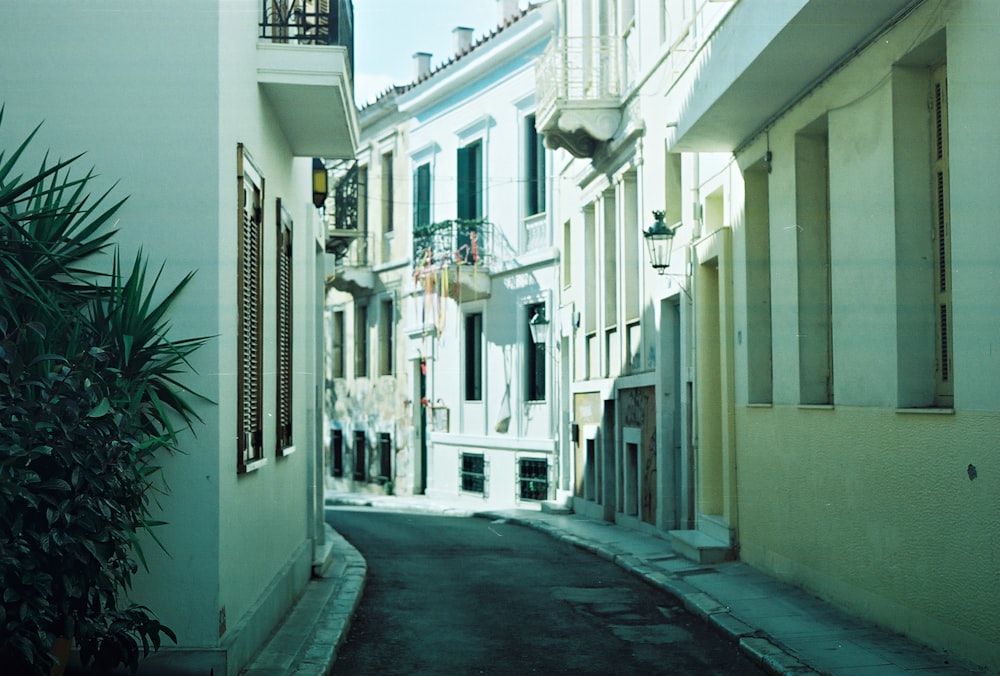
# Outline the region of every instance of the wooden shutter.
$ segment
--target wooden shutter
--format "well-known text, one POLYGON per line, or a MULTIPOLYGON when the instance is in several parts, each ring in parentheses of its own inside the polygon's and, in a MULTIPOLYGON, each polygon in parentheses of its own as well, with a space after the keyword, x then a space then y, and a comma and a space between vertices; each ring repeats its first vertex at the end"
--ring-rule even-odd
POLYGON ((936 405, 944 407, 953 407, 952 335, 950 211, 947 86, 946 67, 942 65, 934 71, 932 79, 931 103, 932 113, 932 143, 934 220, 935 290, 936 346, 936 405))
POLYGON ((292 243, 292 219, 279 198, 276 211, 277 233, 277 278, 276 282, 277 296, 276 314, 277 318, 277 386, 276 413, 277 433, 276 456, 281 457, 292 445, 293 379, 293 320, 292 243))
POLYGON ((262 329, 261 325, 262 307, 262 211, 264 182, 259 173, 253 166, 241 143, 237 150, 238 203, 238 263, 237 297, 238 319, 237 359, 237 395, 238 399, 237 426, 238 470, 243 473, 256 461, 263 457, 261 388, 262 382, 262 329))
POLYGON ((431 221, 431 214, 430 201, 431 197, 430 174, 430 165, 426 163, 417 167, 415 174, 414 185, 414 226, 420 226, 429 225, 431 221))

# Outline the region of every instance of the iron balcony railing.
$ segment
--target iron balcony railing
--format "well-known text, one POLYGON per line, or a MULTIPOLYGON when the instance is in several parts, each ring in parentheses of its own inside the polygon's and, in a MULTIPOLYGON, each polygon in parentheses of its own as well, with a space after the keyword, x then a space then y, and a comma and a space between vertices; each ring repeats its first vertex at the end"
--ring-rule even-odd
POLYGON ((539 109, 547 109, 558 102, 619 102, 623 93, 622 50, 621 37, 604 35, 600 36, 565 36, 554 39, 547 48, 536 66, 536 91, 540 93, 539 109))
POLYGON ((364 267, 369 265, 368 258, 369 244, 368 233, 361 229, 359 205, 359 171, 357 162, 353 160, 333 165, 326 170, 333 180, 333 190, 328 194, 324 207, 324 219, 327 225, 326 251, 338 258, 338 264, 355 267, 364 267))
POLYGON ((455 219, 414 227, 413 236, 413 251, 414 267, 419 268, 456 264, 460 265, 489 266, 494 262, 494 231, 493 224, 482 219, 470 220, 455 219))
POLYGON ((353 13, 353 0, 262 0, 262 8, 260 30, 260 38, 277 43, 342 46, 347 48, 349 64, 353 72, 354 44, 353 13))

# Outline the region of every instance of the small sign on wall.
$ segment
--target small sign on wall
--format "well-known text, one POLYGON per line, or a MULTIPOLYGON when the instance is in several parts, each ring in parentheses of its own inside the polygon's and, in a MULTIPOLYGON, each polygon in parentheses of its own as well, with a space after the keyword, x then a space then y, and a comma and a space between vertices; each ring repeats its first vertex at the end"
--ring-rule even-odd
POLYGON ((432 430, 438 432, 449 432, 449 408, 443 405, 431 405, 432 421, 432 430))

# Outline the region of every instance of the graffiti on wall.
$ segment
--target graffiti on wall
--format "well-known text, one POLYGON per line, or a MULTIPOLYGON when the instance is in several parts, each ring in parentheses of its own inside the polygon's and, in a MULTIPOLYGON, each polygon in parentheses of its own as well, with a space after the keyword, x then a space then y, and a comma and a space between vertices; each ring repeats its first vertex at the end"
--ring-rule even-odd
POLYGON ((640 517, 645 522, 655 524, 657 504, 657 458, 655 400, 655 390, 652 386, 643 388, 623 389, 619 391, 619 398, 622 426, 640 428, 642 437, 640 447, 641 457, 639 461, 641 475, 639 480, 640 484, 640 517))
POLYGON ((382 473, 378 442, 381 434, 390 434, 394 485, 398 490, 406 485, 406 479, 412 476, 413 461, 410 441, 413 435, 412 405, 407 398, 407 383, 404 378, 395 376, 383 376, 375 379, 363 378, 351 380, 336 378, 327 382, 328 409, 331 413, 330 428, 342 430, 344 439, 351 441, 349 451, 353 460, 358 452, 354 447, 357 437, 356 432, 364 430, 367 447, 364 451, 368 477, 376 477, 382 473))

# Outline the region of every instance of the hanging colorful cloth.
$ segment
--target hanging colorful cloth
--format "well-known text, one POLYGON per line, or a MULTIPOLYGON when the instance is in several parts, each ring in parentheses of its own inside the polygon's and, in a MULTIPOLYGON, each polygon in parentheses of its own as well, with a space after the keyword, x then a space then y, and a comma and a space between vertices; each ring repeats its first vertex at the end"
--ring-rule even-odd
POLYGON ((442 335, 444 330, 446 315, 446 301, 448 297, 448 265, 443 265, 441 270, 441 281, 440 286, 441 292, 439 300, 438 325, 438 336, 442 335))

